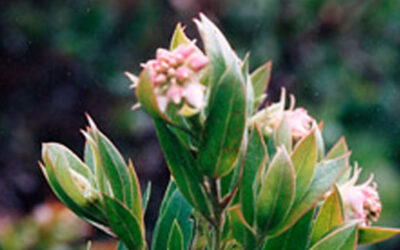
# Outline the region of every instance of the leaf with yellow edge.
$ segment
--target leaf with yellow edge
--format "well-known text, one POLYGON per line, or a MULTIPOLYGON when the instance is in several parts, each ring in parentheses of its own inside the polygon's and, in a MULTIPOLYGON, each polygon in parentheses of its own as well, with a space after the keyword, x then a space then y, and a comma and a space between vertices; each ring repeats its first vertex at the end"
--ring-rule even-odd
POLYGON ((255 233, 254 232, 252 228, 247 223, 241 211, 240 205, 236 205, 234 206, 229 208, 228 212, 229 220, 231 226, 230 227, 232 231, 233 236, 241 245, 246 246, 246 249, 255 249, 256 243, 255 233))
POLYGON ((317 145, 315 133, 315 129, 305 137, 298 142, 291 156, 296 176, 296 199, 301 198, 307 190, 311 184, 315 169, 317 161, 317 145))
POLYGON ((254 92, 254 108, 257 108, 259 104, 263 101, 263 97, 266 95, 265 93, 268 87, 269 81, 270 83, 272 65, 272 61, 268 61, 268 62, 261 66, 253 72, 251 74, 251 81, 253 86, 254 92))
POLYGON ((285 148, 281 146, 278 150, 270 165, 265 177, 262 183, 260 191, 256 201, 256 216, 258 231, 261 235, 264 235, 270 233, 270 231, 275 229, 279 224, 285 220, 293 204, 295 196, 295 175, 293 165, 285 148))
POLYGON ((355 250, 357 245, 357 222, 351 222, 347 224, 332 231, 312 246, 309 250, 355 250))
POLYGON ((395 228, 375 227, 360 227, 359 230, 359 235, 358 244, 371 244, 380 242, 388 239, 391 238, 400 234, 400 230, 399 228, 395 228))
POLYGON ((184 27, 182 27, 181 23, 178 23, 176 27, 170 43, 170 49, 172 50, 176 49, 179 45, 183 45, 181 44, 187 45, 191 44, 191 42, 189 38, 185 35, 184 31, 184 27))
POLYGON ((320 209, 314 225, 311 237, 311 241, 310 246, 314 244, 320 239, 327 233, 336 227, 340 226, 343 222, 343 217, 342 213, 341 208, 340 194, 336 187, 335 187, 332 192, 325 201, 320 209))

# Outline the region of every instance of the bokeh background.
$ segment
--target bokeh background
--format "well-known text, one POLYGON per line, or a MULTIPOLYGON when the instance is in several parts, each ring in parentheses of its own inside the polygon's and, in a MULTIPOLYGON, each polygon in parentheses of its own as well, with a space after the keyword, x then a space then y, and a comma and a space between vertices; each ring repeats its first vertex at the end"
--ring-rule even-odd
MULTIPOLYGON (((78 152, 82 152, 84 140, 78 131, 86 125, 84 113, 88 112, 103 130, 115 143, 125 156, 133 158, 143 188, 150 180, 154 185, 146 222, 148 228, 152 228, 169 176, 150 118, 142 111, 131 112, 130 108, 135 102, 134 92, 127 87, 131 84, 123 75, 123 71, 139 72, 141 63, 154 56, 157 47, 166 47, 176 22, 180 21, 187 26, 186 30, 191 37, 198 38, 192 19, 201 10, 219 25, 241 57, 251 50, 251 69, 270 59, 274 62, 272 80, 268 93, 268 101, 276 101, 283 86, 296 95, 298 105, 307 107, 313 116, 324 121, 324 137, 329 147, 344 134, 353 153, 352 159, 364 167, 363 180, 374 171, 384 207, 379 224, 400 227, 400 1, 394 0, 139 0, 1 0, 0 5, 0 250, 35 249, 76 249, 88 239, 96 240, 96 249, 111 249, 107 236, 76 222, 57 202, 46 183, 37 165, 40 156, 41 142, 58 141, 78 152)), ((378 245, 359 249, 400 249, 400 241, 399 237, 378 245)))

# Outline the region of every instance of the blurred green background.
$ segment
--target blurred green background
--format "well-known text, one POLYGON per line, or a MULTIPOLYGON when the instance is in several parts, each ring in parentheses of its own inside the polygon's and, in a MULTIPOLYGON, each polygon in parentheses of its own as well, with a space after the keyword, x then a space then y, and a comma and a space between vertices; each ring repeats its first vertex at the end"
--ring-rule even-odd
MULTIPOLYGON (((324 137, 329 147, 344 134, 353 153, 352 159, 364 167, 363 181, 371 172, 375 172, 383 205, 383 212, 378 225, 400 226, 400 1, 396 0, 205 0, 89 0, 2 0, 0 4, 0 242, 6 228, 21 228, 20 218, 28 218, 43 203, 54 198, 37 166, 42 141, 56 141, 61 142, 81 153, 84 141, 78 130, 85 127, 84 113, 89 112, 103 130, 117 145, 126 157, 133 157, 142 185, 152 180, 153 190, 149 212, 146 216, 147 227, 152 228, 158 211, 159 203, 169 177, 150 118, 141 111, 131 112, 130 108, 135 102, 134 92, 128 89, 130 82, 123 75, 123 71, 139 72, 141 63, 154 56, 157 47, 166 47, 176 22, 180 21, 187 26, 186 30, 191 37, 198 38, 192 19, 201 11, 205 13, 219 25, 241 57, 251 50, 251 69, 271 59, 274 63, 268 101, 276 101, 282 85, 297 96, 298 105, 307 107, 314 117, 324 121, 324 137), (9 227, 4 226, 5 217, 9 227)), ((378 245, 359 249, 400 249, 400 237, 378 245)), ((57 242, 46 247, 32 243, 17 249, 61 249, 57 242)), ((58 240, 81 242, 77 238, 58 240)), ((105 238, 97 232, 96 237, 105 238)))

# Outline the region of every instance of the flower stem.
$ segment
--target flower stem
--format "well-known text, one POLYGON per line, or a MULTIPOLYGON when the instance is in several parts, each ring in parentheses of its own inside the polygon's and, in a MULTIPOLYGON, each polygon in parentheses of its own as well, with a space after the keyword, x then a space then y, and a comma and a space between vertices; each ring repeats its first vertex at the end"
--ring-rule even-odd
POLYGON ((220 200, 220 192, 218 184, 219 184, 217 180, 213 179, 209 179, 210 189, 211 196, 210 194, 210 196, 213 208, 214 218, 214 222, 212 225, 214 229, 213 240, 213 244, 212 249, 215 250, 220 250, 221 248, 222 229, 223 225, 223 217, 224 209, 221 205, 220 200))

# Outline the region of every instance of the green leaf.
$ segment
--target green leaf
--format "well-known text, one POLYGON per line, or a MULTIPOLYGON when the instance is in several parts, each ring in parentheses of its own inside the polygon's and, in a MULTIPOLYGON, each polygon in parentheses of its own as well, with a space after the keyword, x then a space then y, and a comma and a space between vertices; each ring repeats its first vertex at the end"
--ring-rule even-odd
POLYGON ((92 147, 88 141, 85 142, 84 155, 84 160, 85 164, 89 167, 92 173, 95 173, 95 164, 96 166, 95 159, 95 153, 92 147))
POLYGON ((240 76, 231 69, 223 75, 216 91, 216 96, 215 100, 212 104, 200 141, 198 157, 198 161, 201 172, 213 177, 220 177, 229 173, 232 169, 239 155, 245 129, 246 121, 246 93, 244 84, 240 76))
MULTIPOLYGON (((142 206, 143 206, 142 196, 140 188, 140 183, 137 175, 132 162, 130 159, 128 168, 130 179, 132 183, 131 190, 132 188, 132 201, 133 205, 132 209, 131 209, 140 222, 143 229, 144 229, 144 218, 143 214, 144 214, 142 206)), ((129 208, 129 203, 128 206, 129 208)))
POLYGON ((240 60, 232 49, 229 43, 220 30, 204 15, 200 13, 200 20, 194 19, 202 38, 203 43, 205 47, 206 54, 210 61, 208 68, 210 77, 210 83, 209 85, 211 89, 210 103, 212 104, 214 100, 216 89, 219 84, 221 78, 228 68, 234 67, 234 71, 238 74, 240 74, 240 60))
POLYGON ((152 85, 150 74, 147 69, 143 69, 140 75, 139 74, 139 78, 136 90, 136 95, 138 100, 141 105, 141 106, 148 114, 154 118, 161 118, 165 120, 168 120, 166 116, 160 110, 154 93, 153 84, 152 85))
POLYGON ((359 235, 358 244, 372 244, 377 243, 383 241, 400 234, 400 229, 396 228, 375 227, 360 227, 359 230, 359 235))
POLYGON ((292 135, 289 127, 288 120, 286 116, 284 116, 278 126, 274 131, 274 143, 275 147, 279 147, 283 145, 289 153, 292 151, 292 143, 293 145, 292 135))
POLYGON ((233 236, 236 240, 238 242, 242 245, 246 247, 246 249, 256 249, 256 241, 255 234, 253 230, 247 223, 242 214, 240 206, 236 205, 237 206, 230 207, 228 211, 229 220, 230 224, 230 229, 232 230, 232 234, 233 236))
POLYGON ((79 217, 96 227, 100 229, 109 234, 111 234, 110 230, 107 227, 107 220, 101 207, 98 200, 91 200, 84 206, 77 204, 68 193, 64 191, 59 182, 55 172, 54 164, 50 158, 47 156, 43 158, 46 163, 46 167, 41 164, 40 163, 40 167, 45 177, 51 188, 59 200, 70 209, 79 217))
POLYGON ((298 142, 292 154, 291 153, 291 158, 295 170, 296 180, 296 200, 302 197, 308 189, 311 184, 315 169, 317 161, 317 146, 315 134, 315 131, 313 131, 298 142))
POLYGON ((89 168, 71 151, 63 145, 56 143, 47 143, 43 145, 42 152, 42 156, 45 166, 41 165, 41 168, 50 186, 60 200, 80 217, 103 224, 106 222, 99 201, 99 196, 93 182, 89 168), (89 178, 87 180, 85 176, 89 178))
POLYGON ((236 162, 234 168, 234 170, 229 173, 221 178, 220 181, 221 197, 225 197, 228 193, 232 192, 237 185, 240 180, 244 163, 243 161, 244 149, 245 145, 245 141, 244 139, 242 149, 236 162))
POLYGON ((313 127, 314 129, 315 127, 315 132, 317 144, 317 162, 320 162, 323 158, 324 160, 325 152, 325 146, 322 134, 322 130, 323 124, 322 121, 318 127, 314 122, 313 127))
POLYGON ((178 222, 175 219, 173 223, 172 229, 170 232, 168 240, 168 250, 183 250, 183 238, 182 231, 179 226, 178 222))
POLYGON ((140 222, 134 214, 129 209, 126 205, 122 203, 118 200, 103 193, 103 198, 105 203, 105 207, 106 213, 110 226, 114 232, 118 237, 128 248, 134 250, 145 249, 144 231, 141 226, 140 222))
POLYGON ((251 81, 253 85, 254 93, 254 108, 256 109, 260 104, 263 100, 264 96, 266 95, 266 91, 268 87, 268 85, 270 81, 272 65, 272 61, 268 61, 268 62, 261 66, 253 72, 252 71, 251 77, 251 81))
POLYGON ((262 184, 260 192, 256 202, 256 214, 258 231, 263 234, 268 233, 281 223, 287 216, 294 201, 295 195, 295 178, 294 169, 289 156, 285 148, 283 147, 278 149, 278 150, 270 165, 262 184))
POLYGON ((94 172, 97 186, 100 191, 104 193, 110 193, 109 187, 106 178, 105 174, 102 168, 100 155, 98 147, 98 143, 96 142, 96 138, 95 131, 97 134, 97 126, 89 115, 87 115, 87 117, 90 127, 87 127, 87 131, 81 131, 83 135, 84 135, 86 139, 86 144, 84 145, 88 147, 87 151, 85 150, 85 160, 91 161, 93 162, 89 164, 94 164, 93 169, 94 167, 94 172), (86 156, 86 152, 88 152, 92 153, 92 155, 90 156, 86 156))
POLYGON ((313 230, 311 237, 311 241, 310 246, 312 246, 326 234, 343 223, 344 220, 341 207, 340 194, 338 190, 335 187, 332 192, 324 202, 320 209, 314 225, 313 230))
POLYGON ((98 130, 94 131, 98 148, 101 169, 104 173, 112 191, 112 196, 128 206, 130 209, 137 208, 137 203, 141 209, 141 198, 137 196, 140 195, 139 184, 137 179, 136 174, 131 165, 129 170, 125 161, 120 153, 117 149, 107 137, 98 130))
POLYGON ((150 197, 151 193, 151 189, 152 185, 150 181, 147 185, 147 186, 144 193, 142 203, 142 207, 143 213, 145 213, 147 209, 148 204, 150 197))
POLYGON ((293 206, 287 218, 272 234, 278 235, 282 233, 295 223, 301 216, 317 204, 317 203, 327 190, 332 187, 332 186, 344 169, 345 168, 345 164, 350 154, 345 155, 331 160, 328 160, 318 163, 316 169, 313 180, 308 190, 301 199, 297 200, 293 206))
POLYGON ((357 223, 350 223, 343 226, 331 232, 324 237, 309 249, 311 250, 351 250, 356 249, 357 241, 357 223))
POLYGON ((184 245, 184 249, 189 249, 190 244, 192 235, 193 223, 190 217, 192 213, 192 207, 185 199, 181 193, 177 188, 175 183, 171 180, 166 192, 165 192, 163 201, 161 206, 159 215, 153 234, 152 246, 152 250, 166 250, 166 244, 170 236, 171 229, 173 226, 174 221, 177 221, 179 225, 182 232, 184 245))
POLYGON ((326 157, 326 159, 333 159, 341 156, 349 152, 348 147, 346 141, 344 137, 341 137, 339 140, 331 149, 327 154, 326 157))
POLYGON ((254 92, 253 85, 251 81, 251 78, 249 74, 249 65, 250 53, 247 53, 245 57, 241 63, 241 69, 245 84, 246 88, 247 102, 247 113, 250 117, 253 113, 254 107, 254 92))
MULTIPOLYGON (((349 152, 350 152, 348 148, 347 144, 344 137, 341 137, 339 140, 331 149, 327 154, 325 158, 328 159, 332 159, 343 155, 349 152)), ((346 169, 341 176, 338 181, 339 184, 343 184, 346 182, 347 182, 351 175, 351 170, 349 162, 349 160, 346 164, 346 169)))
POLYGON ((158 119, 154 120, 159 140, 168 164, 168 166, 175 180, 178 187, 184 196, 192 206, 198 209, 203 213, 210 216, 210 210, 208 200, 205 192, 201 184, 202 182, 202 177, 198 172, 196 162, 189 149, 185 148, 182 144, 162 120, 158 119))
POLYGON ((181 45, 190 45, 191 43, 190 39, 185 35, 184 30, 184 29, 180 23, 178 23, 176 27, 170 43, 170 50, 174 50, 175 49, 181 45))
POLYGON ((268 155, 267 148, 264 141, 263 136, 258 126, 256 125, 252 127, 252 128, 246 150, 242 177, 240 187, 240 198, 243 214, 247 221, 249 225, 253 225, 254 219, 255 199, 257 183, 261 178, 261 174, 268 159, 268 155))
POLYGON ((314 209, 310 210, 304 215, 288 230, 284 233, 276 237, 268 238, 263 248, 265 250, 292 250, 294 249, 299 250, 303 250, 307 249, 307 246, 311 229, 312 219, 313 219, 314 209))

